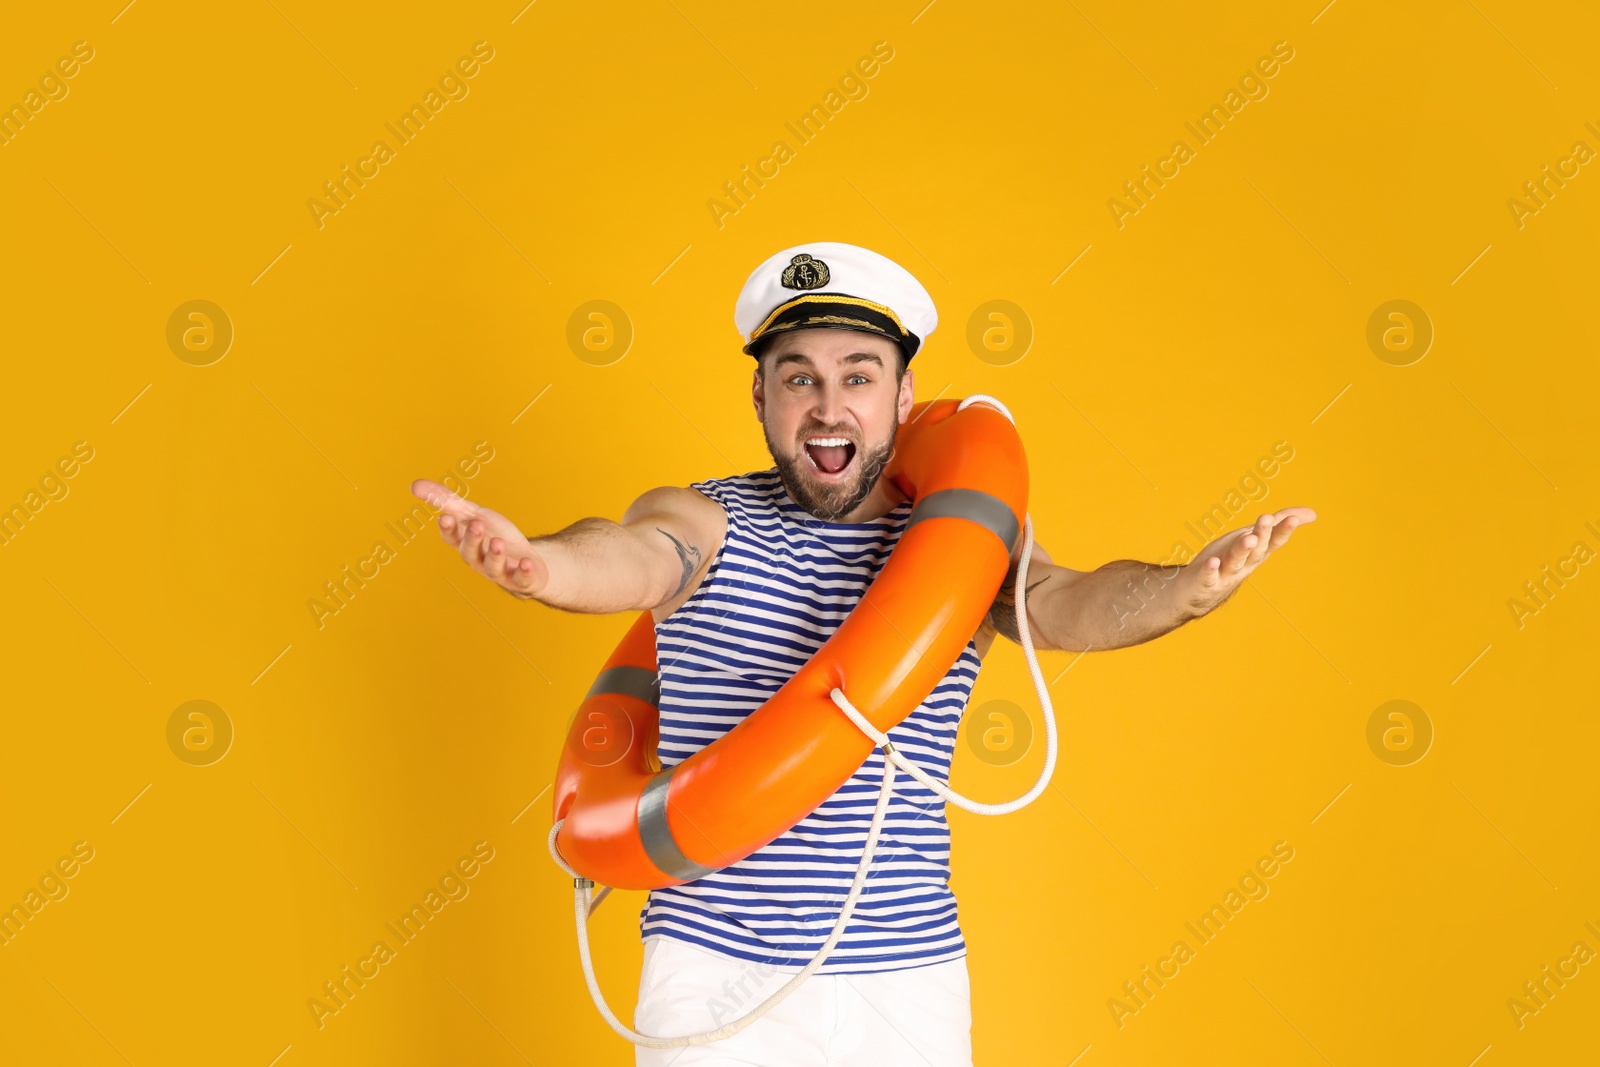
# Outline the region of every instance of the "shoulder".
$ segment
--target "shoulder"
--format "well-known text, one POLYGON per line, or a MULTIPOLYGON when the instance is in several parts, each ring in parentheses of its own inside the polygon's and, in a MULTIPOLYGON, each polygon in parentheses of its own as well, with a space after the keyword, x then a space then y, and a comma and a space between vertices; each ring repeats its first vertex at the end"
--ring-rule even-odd
POLYGON ((627 516, 643 516, 666 513, 682 513, 689 514, 721 509, 721 502, 715 490, 709 493, 697 487, 708 483, 697 483, 693 486, 662 486, 650 489, 640 494, 627 509, 627 516))
POLYGON ((630 504, 623 516, 623 524, 651 521, 667 523, 686 533, 696 534, 695 541, 719 540, 726 525, 726 514, 719 492, 708 493, 694 487, 662 486, 645 491, 630 504))
POLYGON ((676 552, 683 571, 681 583, 670 600, 652 609, 656 623, 664 621, 691 598, 710 573, 729 531, 729 517, 724 505, 724 488, 727 480, 711 480, 686 487, 664 486, 644 492, 629 508, 623 523, 648 524, 664 535, 676 552))

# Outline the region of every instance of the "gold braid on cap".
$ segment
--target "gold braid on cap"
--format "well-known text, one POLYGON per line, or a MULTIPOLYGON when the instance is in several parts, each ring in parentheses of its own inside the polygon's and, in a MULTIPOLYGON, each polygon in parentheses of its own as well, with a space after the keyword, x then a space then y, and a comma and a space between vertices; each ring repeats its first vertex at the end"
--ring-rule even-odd
POLYGON ((783 312, 800 304, 815 302, 855 305, 876 311, 891 320, 904 336, 910 337, 910 333, 890 307, 881 304, 854 297, 825 294, 807 294, 795 298, 780 305, 749 335, 752 342, 767 332, 773 321, 783 312))

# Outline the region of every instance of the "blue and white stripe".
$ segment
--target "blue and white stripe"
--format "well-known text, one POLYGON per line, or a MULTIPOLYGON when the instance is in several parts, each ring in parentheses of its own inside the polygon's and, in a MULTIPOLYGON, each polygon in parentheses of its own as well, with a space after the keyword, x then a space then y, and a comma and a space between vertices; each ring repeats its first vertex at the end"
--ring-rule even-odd
MULTIPOLYGON (((659 757, 663 766, 675 765, 725 733, 774 694, 838 628, 886 562, 912 511, 907 501, 877 520, 856 524, 826 523, 811 516, 790 499, 776 469, 695 483, 691 486, 723 505, 728 517, 727 535, 706 579, 686 603, 655 627, 661 680, 659 757)), ((651 891, 641 912, 641 936, 668 935, 737 959, 798 967, 810 961, 836 921, 860 860, 882 780, 883 753, 876 749, 847 783, 795 827, 737 864, 681 885, 651 891)), ((966 949, 950 887, 950 834, 941 797, 899 772, 869 875, 846 931, 817 974, 871 973, 928 965, 962 957, 966 949)), ((898 749, 942 783, 947 782, 958 728, 981 663, 972 641, 919 708, 887 733, 898 749)))

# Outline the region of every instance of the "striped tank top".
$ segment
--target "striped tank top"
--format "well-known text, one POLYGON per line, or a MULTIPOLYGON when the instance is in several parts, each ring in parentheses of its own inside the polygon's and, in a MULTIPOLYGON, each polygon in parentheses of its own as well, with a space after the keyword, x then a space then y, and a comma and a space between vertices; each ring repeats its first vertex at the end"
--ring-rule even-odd
MULTIPOLYGON (((884 565, 907 523, 913 505, 907 500, 877 520, 849 525, 819 520, 792 502, 775 466, 767 471, 696 482, 691 486, 722 505, 727 515, 726 537, 705 579, 688 601, 655 627, 660 678, 658 757, 663 767, 675 765, 727 732, 775 693, 840 626, 884 565)), ((642 938, 667 935, 738 960, 799 968, 813 958, 837 920, 860 861, 883 778, 883 753, 876 748, 850 780, 793 828, 734 865, 679 885, 650 891, 640 915, 642 938)), ((845 932, 817 974, 861 974, 923 966, 959 958, 967 953, 950 881, 950 833, 942 799, 899 769, 866 883, 845 932)), ((949 671, 920 706, 887 734, 896 747, 935 779, 947 784, 959 724, 982 662, 971 640, 949 671)))

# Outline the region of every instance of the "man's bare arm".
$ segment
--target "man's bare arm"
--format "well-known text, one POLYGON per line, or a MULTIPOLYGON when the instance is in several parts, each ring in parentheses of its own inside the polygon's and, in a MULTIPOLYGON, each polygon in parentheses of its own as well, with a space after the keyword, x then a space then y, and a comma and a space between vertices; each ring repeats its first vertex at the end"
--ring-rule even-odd
MULTIPOLYGON (((1162 590, 1173 583, 1178 570, 1132 560, 1116 560, 1088 573, 1030 559, 1026 601, 1030 636, 1036 650, 1088 651, 1127 647, 1165 634, 1193 617, 1170 594, 1162 596, 1162 590)), ((988 619, 995 631, 1020 644, 1014 597, 1016 573, 1014 567, 992 605, 988 619)))
POLYGON ((417 481, 412 492, 440 508, 440 531, 446 542, 457 548, 473 570, 492 580, 513 595, 571 612, 602 613, 653 608, 669 602, 684 591, 717 546, 706 543, 719 536, 721 508, 691 488, 663 487, 646 492, 627 509, 620 523, 604 518, 584 518, 553 534, 528 539, 505 516, 464 500, 437 483, 417 481))
POLYGON ((585 518, 558 532, 528 540, 531 547, 545 562, 549 577, 535 594, 512 590, 518 596, 571 612, 600 613, 655 608, 676 598, 688 586, 713 547, 702 544, 708 538, 681 514, 681 505, 655 489, 631 505, 620 523, 604 518, 585 518))
MULTIPOLYGON (((1134 560, 1116 560, 1088 573, 1054 565, 1036 543, 1033 548, 1027 583, 1027 621, 1035 649, 1077 651, 1126 647, 1153 639, 1211 611, 1229 599, 1243 581, 1266 557, 1286 543, 1295 527, 1316 520, 1313 509, 1292 507, 1260 516, 1255 524, 1228 532, 1206 546, 1187 564, 1158 565, 1134 560)), ((1013 553, 1012 567, 985 621, 998 632, 1019 643, 1014 594, 1019 548, 1013 553)))

